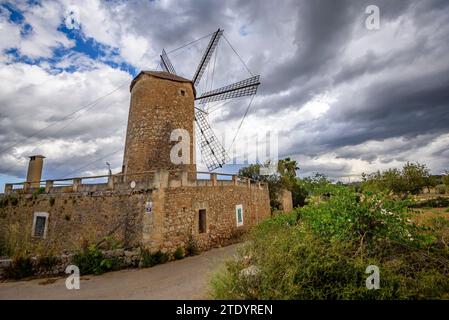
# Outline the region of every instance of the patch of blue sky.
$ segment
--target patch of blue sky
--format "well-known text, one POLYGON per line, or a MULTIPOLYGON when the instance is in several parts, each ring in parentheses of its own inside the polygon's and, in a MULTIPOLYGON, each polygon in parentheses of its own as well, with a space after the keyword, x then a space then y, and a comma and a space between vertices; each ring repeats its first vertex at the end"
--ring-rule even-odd
POLYGON ((4 191, 4 187, 6 183, 16 183, 21 182, 25 179, 24 178, 20 178, 8 175, 2 174, 0 174, 0 193, 3 193, 4 191))
MULTIPOLYGON (((68 29, 64 23, 61 23, 58 30, 66 35, 67 38, 73 40, 75 44, 72 48, 65 48, 60 46, 53 49, 53 56, 50 58, 33 58, 23 55, 15 48, 6 49, 5 53, 9 55, 13 63, 19 62, 29 64, 40 64, 44 62, 48 63, 53 72, 75 72, 86 67, 76 64, 67 66, 63 68, 55 66, 70 53, 81 53, 95 61, 99 61, 112 67, 129 73, 133 76, 137 75, 138 71, 135 67, 122 59, 118 48, 114 48, 100 43, 93 38, 85 36, 81 29, 68 29)), ((21 34, 23 38, 32 32, 32 26, 26 22, 22 12, 12 3, 7 2, 0 5, 0 9, 6 10, 9 14, 9 20, 10 22, 21 26, 21 34)), ((31 4, 35 5, 39 3, 38 1, 32 1, 31 4)))
POLYGON ((137 74, 137 70, 134 66, 123 61, 120 57, 120 53, 118 48, 114 48, 100 43, 93 38, 85 36, 81 29, 69 29, 63 22, 58 29, 58 31, 63 32, 67 37, 75 42, 75 46, 69 49, 55 50, 55 58, 60 58, 71 52, 76 52, 81 53, 93 60, 100 61, 112 67, 113 68, 120 69, 129 73, 134 76, 137 74))
POLYGON ((246 25, 242 25, 239 30, 239 34, 244 37, 248 35, 247 27, 246 25))
POLYGON ((0 4, 0 8, 6 9, 9 13, 9 21, 16 24, 22 24, 24 21, 24 17, 22 13, 14 4, 8 2, 0 4))
POLYGON ((16 24, 21 26, 21 35, 24 36, 28 35, 32 30, 32 26, 30 24, 26 23, 25 24, 25 19, 21 11, 14 5, 10 3, 2 3, 4 4, 0 4, 0 10, 2 11, 6 11, 9 16, 8 20, 12 23, 16 24))

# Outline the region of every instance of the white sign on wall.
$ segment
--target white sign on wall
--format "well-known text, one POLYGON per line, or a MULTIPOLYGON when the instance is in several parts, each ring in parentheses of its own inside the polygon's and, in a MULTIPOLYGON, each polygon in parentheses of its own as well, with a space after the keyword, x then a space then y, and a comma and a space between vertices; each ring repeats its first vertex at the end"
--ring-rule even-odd
POLYGON ((243 208, 242 204, 238 204, 240 205, 236 205, 236 219, 237 227, 243 226, 244 222, 243 221, 243 208))

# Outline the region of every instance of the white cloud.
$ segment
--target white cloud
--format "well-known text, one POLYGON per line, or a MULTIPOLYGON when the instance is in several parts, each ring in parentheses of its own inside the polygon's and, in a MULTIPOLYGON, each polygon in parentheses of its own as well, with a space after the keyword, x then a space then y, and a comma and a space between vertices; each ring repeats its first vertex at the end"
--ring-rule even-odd
MULTIPOLYGON (((48 155, 46 162, 55 175, 66 173, 122 147, 128 112, 130 75, 105 64, 112 61, 118 65, 125 62, 138 69, 155 69, 160 48, 172 49, 223 26, 226 35, 254 73, 261 74, 262 85, 240 132, 240 137, 271 130, 280 132, 280 151, 282 155, 295 154, 304 172, 323 171, 335 177, 401 165, 406 160, 424 161, 437 171, 447 165, 448 135, 442 131, 413 135, 413 128, 406 128, 401 131, 385 128, 391 135, 372 137, 368 124, 380 117, 387 117, 396 104, 382 114, 376 114, 377 103, 385 98, 388 87, 373 99, 368 93, 386 84, 399 84, 435 74, 448 67, 447 46, 443 45, 449 31, 443 14, 429 9, 416 16, 413 6, 391 20, 383 19, 380 31, 369 32, 355 23, 365 11, 346 17, 330 26, 337 29, 346 23, 350 25, 341 44, 332 41, 340 36, 339 30, 327 29, 325 24, 316 23, 314 7, 330 20, 339 15, 334 12, 326 16, 327 5, 321 7, 311 2, 288 1, 280 3, 261 1, 200 2, 196 1, 114 2, 62 0, 33 5, 23 1, 17 5, 24 13, 24 22, 32 25, 32 32, 21 37, 22 25, 10 22, 5 8, 0 13, 0 50, 15 48, 31 58, 52 58, 57 47, 72 48, 75 43, 58 29, 68 8, 79 7, 79 23, 81 35, 86 39, 91 39, 105 50, 106 55, 93 60, 85 54, 73 51, 54 61, 47 59, 35 65, 17 62, 4 53, 0 55, 0 148, 11 144, 54 122, 59 123, 44 132, 40 137, 29 139, 10 152, 0 155, 0 169, 5 172, 23 176, 24 156, 39 151, 48 155), (121 89, 87 111, 77 114, 68 121, 60 121, 65 115, 111 91, 121 84, 121 89), (332 46, 326 48, 325 41, 331 41, 332 46), (314 64, 312 71, 308 70, 309 64, 314 64)), ((249 76, 247 71, 223 39, 219 47, 213 85, 222 86, 249 76)), ((249 100, 241 99, 230 103, 211 115, 212 128, 219 134, 226 132, 227 138, 233 138, 249 100)), ((193 74, 208 39, 169 55, 176 70, 188 78, 193 74)), ((212 87, 211 74, 206 72, 199 91, 212 87)), ((121 165, 121 151, 111 156, 116 169, 121 165)), ((103 160, 86 169, 93 173, 103 168, 103 160)), ((432 89, 436 83, 420 84, 417 89, 432 89)), ((404 93, 416 90, 405 88, 404 93)))

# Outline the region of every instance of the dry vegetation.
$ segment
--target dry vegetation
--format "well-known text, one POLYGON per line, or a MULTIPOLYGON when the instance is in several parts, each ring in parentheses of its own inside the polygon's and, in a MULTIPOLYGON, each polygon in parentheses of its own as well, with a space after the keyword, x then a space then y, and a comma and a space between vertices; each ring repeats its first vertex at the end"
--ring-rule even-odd
POLYGON ((305 206, 299 207, 289 214, 275 216, 253 229, 246 244, 235 259, 228 262, 226 270, 215 275, 212 280, 212 297, 220 299, 449 299, 449 196, 444 185, 444 192, 440 181, 430 176, 426 167, 418 164, 408 164, 401 170, 390 170, 365 176, 362 184, 348 186, 330 183, 323 175, 297 180, 297 187, 291 191, 299 190, 306 195, 305 206), (367 276, 365 272, 368 265, 377 265, 380 270, 380 290, 368 290, 365 285, 367 276))

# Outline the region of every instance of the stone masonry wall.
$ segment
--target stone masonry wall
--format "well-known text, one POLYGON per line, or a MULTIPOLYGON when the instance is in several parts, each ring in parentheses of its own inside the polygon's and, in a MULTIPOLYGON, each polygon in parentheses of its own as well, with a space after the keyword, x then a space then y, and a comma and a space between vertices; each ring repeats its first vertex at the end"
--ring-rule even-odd
POLYGON ((171 170, 184 168, 195 173, 194 155, 195 151, 194 138, 194 95, 192 83, 173 81, 152 76, 147 74, 142 74, 132 88, 124 157, 124 166, 126 175, 160 169, 171 170), (170 141, 170 135, 174 129, 183 129, 188 132, 190 140, 190 153, 189 157, 190 165, 175 165, 170 159, 170 152, 176 141, 170 141))
POLYGON ((153 213, 145 216, 143 220, 148 230, 152 230, 152 237, 149 232, 144 232, 144 243, 154 250, 162 249, 164 251, 173 252, 179 247, 185 248, 189 241, 189 235, 202 251, 221 245, 234 236, 272 215, 270 211, 268 190, 266 186, 260 187, 256 184, 251 186, 204 186, 169 188, 153 193, 153 198, 155 205, 153 213), (199 209, 206 209, 206 233, 199 233, 199 209), (236 216, 236 206, 240 203, 243 207, 243 226, 237 227, 236 216))
POLYGON ((280 192, 278 200, 280 203, 280 208, 283 212, 287 213, 293 210, 292 194, 291 191, 284 189, 283 188, 280 192))
POLYGON ((82 193, 42 194, 38 195, 27 194, 9 195, 0 195, 0 200, 2 204, 0 208, 0 237, 7 237, 21 246, 27 246, 34 252, 43 250, 55 254, 66 252, 72 252, 80 248, 84 244, 90 244, 99 242, 106 236, 110 235, 128 246, 135 246, 140 242, 142 235, 142 214, 146 200, 151 192, 132 194, 133 195, 108 192, 97 192, 92 194, 82 193), (44 212, 48 213, 47 231, 45 239, 32 237, 33 218, 35 212, 44 212))
POLYGON ((177 180, 171 181, 165 180, 165 185, 150 189, 60 193, 39 194, 41 195, 13 193, 9 195, 0 195, 0 238, 7 236, 18 243, 26 243, 31 253, 38 254, 44 252, 53 254, 72 253, 86 244, 96 244, 107 236, 111 236, 122 243, 126 248, 143 246, 153 251, 161 250, 172 254, 178 247, 186 248, 190 237, 203 250, 222 245, 229 239, 270 216, 268 185, 262 185, 228 181, 187 181, 177 180), (34 212, 48 212, 47 233, 45 239, 32 237, 34 212), (206 209, 206 232, 199 233, 199 209, 206 209), (237 227, 236 216, 236 205, 242 205, 243 213, 243 226, 237 227))

